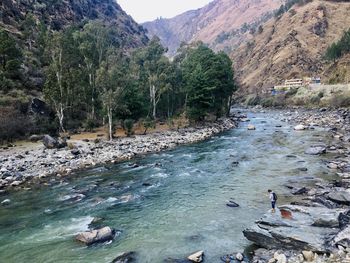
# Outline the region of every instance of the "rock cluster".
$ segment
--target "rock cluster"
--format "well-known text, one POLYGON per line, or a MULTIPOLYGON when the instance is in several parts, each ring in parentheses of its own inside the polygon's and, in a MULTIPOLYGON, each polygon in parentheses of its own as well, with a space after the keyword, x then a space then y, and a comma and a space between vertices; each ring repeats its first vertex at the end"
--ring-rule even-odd
POLYGON ((177 145, 193 143, 207 139, 212 136, 221 132, 234 128, 239 117, 221 119, 216 122, 203 125, 204 126, 186 128, 175 131, 168 131, 136 136, 132 138, 121 138, 110 142, 99 139, 93 142, 87 140, 79 141, 69 143, 70 147, 61 148, 68 144, 63 140, 58 140, 46 135, 43 139, 44 146, 37 146, 29 150, 20 150, 16 148, 7 149, 1 152, 0 163, 0 190, 9 187, 17 187, 21 186, 25 183, 39 182, 46 181, 45 178, 55 175, 59 178, 78 170, 102 164, 112 163, 133 158, 136 156, 168 149, 176 147, 177 145))
POLYGON ((321 263, 350 262, 350 193, 349 189, 350 183, 350 137, 348 133, 350 129, 350 111, 346 109, 332 110, 325 109, 309 110, 297 109, 284 113, 284 121, 289 122, 295 125, 294 130, 300 132, 316 129, 327 132, 329 139, 326 144, 320 142, 305 150, 305 154, 311 155, 330 154, 336 158, 332 161, 324 161, 325 165, 332 173, 337 172, 340 177, 332 182, 317 182, 313 187, 296 185, 290 184, 286 185, 290 190, 292 194, 300 196, 303 200, 287 205, 279 206, 279 210, 275 214, 271 213, 266 214, 253 225, 244 231, 244 235, 262 248, 255 251, 253 261, 255 263, 293 263, 310 262, 321 263))

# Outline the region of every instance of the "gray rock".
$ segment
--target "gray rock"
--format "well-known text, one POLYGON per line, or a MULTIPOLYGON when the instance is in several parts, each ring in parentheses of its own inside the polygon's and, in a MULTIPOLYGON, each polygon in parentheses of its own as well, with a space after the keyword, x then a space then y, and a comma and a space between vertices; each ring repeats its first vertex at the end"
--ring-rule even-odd
POLYGON ((78 234, 75 238, 76 240, 81 242, 87 245, 91 245, 91 244, 103 242, 111 240, 115 239, 114 238, 114 231, 109 227, 106 227, 96 230, 89 231, 78 234))
POLYGON ((322 146, 313 146, 311 147, 306 150, 305 149, 305 154, 312 155, 318 155, 326 153, 326 147, 322 146))
POLYGON ((333 239, 331 243, 332 245, 336 246, 340 245, 346 248, 349 248, 350 246, 350 226, 347 226, 346 228, 342 230, 338 233, 337 234, 333 239))
POLYGON ((45 135, 42 140, 45 147, 49 149, 53 149, 58 147, 58 141, 52 137, 48 135, 45 135))
POLYGON ((336 191, 329 194, 328 195, 328 199, 334 202, 341 204, 350 205, 350 193, 346 191, 336 191))
POLYGON ((37 142, 43 139, 44 136, 42 135, 31 135, 29 138, 30 141, 33 142, 37 142))
POLYGON ((235 257, 238 261, 243 261, 244 257, 241 253, 237 253, 235 257))
POLYGON ((301 195, 306 194, 309 190, 308 188, 304 187, 297 189, 292 191, 292 194, 295 195, 301 195))
POLYGON ((309 250, 321 252, 325 252, 329 251, 327 240, 328 240, 337 233, 337 229, 333 228, 338 226, 338 215, 345 210, 338 209, 329 209, 322 207, 310 207, 287 205, 285 206, 280 206, 280 209, 290 211, 292 218, 288 219, 284 218, 277 214, 268 213, 262 218, 256 222, 256 225, 243 231, 245 237, 249 240, 264 248, 271 249, 280 249, 280 248, 292 250, 309 250))
POLYGON ((131 251, 132 252, 126 252, 119 255, 110 263, 127 263, 134 262, 135 260, 135 252, 131 251))
POLYGON ((8 205, 12 202, 11 201, 10 199, 6 199, 2 201, 1 204, 4 205, 8 205))

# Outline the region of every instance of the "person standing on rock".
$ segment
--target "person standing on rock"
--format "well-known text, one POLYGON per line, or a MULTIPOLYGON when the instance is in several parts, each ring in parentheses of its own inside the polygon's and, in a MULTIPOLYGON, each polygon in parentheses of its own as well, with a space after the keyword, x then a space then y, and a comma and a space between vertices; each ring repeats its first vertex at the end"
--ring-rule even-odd
POLYGON ((271 212, 273 213, 275 212, 275 208, 277 200, 277 196, 273 191, 269 189, 268 191, 270 200, 271 202, 272 209, 271 212))

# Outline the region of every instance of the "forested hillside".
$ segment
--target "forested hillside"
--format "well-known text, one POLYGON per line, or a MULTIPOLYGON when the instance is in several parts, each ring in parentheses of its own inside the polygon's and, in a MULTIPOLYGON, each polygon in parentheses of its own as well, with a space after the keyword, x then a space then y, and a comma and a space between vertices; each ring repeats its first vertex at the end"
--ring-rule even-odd
POLYGON ((112 139, 115 127, 121 124, 129 131, 134 122, 140 120, 146 128, 153 126, 156 119, 169 119, 184 112, 191 120, 198 121, 203 120, 209 115, 220 116, 226 113, 230 95, 235 87, 230 59, 224 54, 217 54, 200 44, 182 47, 182 51, 174 62, 165 57, 166 50, 157 37, 148 42, 143 29, 127 16, 113 0, 101 0, 99 1, 55 1, 51 3, 40 1, 6 1, 2 3, 1 10, 2 22, 0 32, 0 67, 1 89, 0 140, 8 140, 33 134, 52 133, 83 130, 87 131, 108 124, 109 139, 112 139))

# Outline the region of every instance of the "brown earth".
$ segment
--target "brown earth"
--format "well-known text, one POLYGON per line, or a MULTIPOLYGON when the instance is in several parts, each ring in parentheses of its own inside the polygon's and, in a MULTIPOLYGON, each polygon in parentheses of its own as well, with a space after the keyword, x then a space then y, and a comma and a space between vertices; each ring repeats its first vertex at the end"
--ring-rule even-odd
POLYGON ((209 44, 215 49, 225 49, 225 47, 231 48, 232 44, 240 40, 242 36, 238 33, 225 44, 221 43, 216 43, 216 39, 220 34, 225 33, 230 34, 232 31, 240 29, 245 23, 249 24, 255 22, 265 15, 280 7, 284 0, 215 0, 204 7, 196 10, 189 11, 170 19, 158 19, 154 21, 142 24, 148 31, 148 37, 156 35, 161 39, 163 44, 168 47, 171 54, 175 53, 181 42, 191 42, 199 40, 209 44))
POLYGON ((349 68, 349 61, 346 57, 335 64, 324 60, 323 57, 328 46, 341 37, 344 31, 348 29, 350 24, 350 2, 335 2, 315 0, 303 6, 296 5, 288 12, 278 19, 272 18, 263 25, 263 32, 254 36, 248 44, 244 43, 235 51, 230 55, 234 61, 237 77, 242 86, 251 90, 263 90, 274 86, 274 85, 282 83, 284 79, 321 76, 323 81, 327 82, 335 77, 344 80, 348 76, 349 68), (345 73, 339 77, 339 70, 345 68, 345 73))

